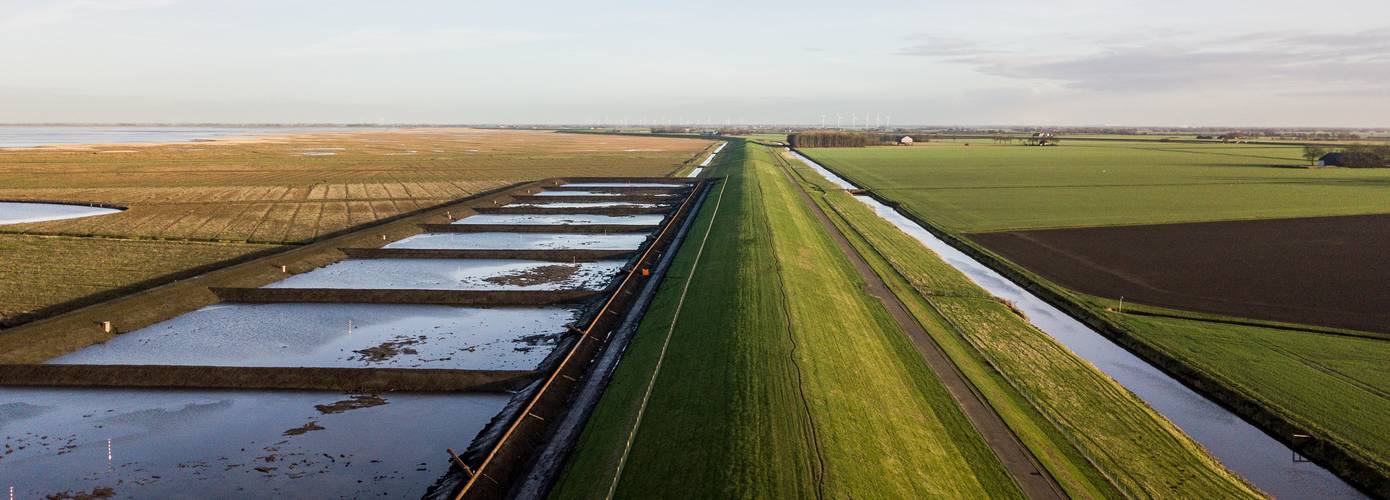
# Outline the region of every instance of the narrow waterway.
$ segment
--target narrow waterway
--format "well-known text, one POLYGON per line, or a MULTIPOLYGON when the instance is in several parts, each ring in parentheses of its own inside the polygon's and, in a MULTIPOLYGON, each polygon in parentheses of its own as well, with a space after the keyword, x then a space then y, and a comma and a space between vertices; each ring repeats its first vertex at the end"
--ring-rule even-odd
MULTIPOLYGON (((1080 322, 940 239, 902 214, 868 196, 855 196, 883 218, 922 243, 955 268, 993 295, 1014 304, 1037 328, 1055 339, 1127 388, 1205 447, 1227 467, 1260 489, 1279 498, 1299 499, 1328 498, 1366 498, 1361 493, 1319 465, 1309 462, 1295 462, 1292 450, 1226 409, 1197 393, 1080 322)), ((855 185, 799 154, 792 152, 795 157, 836 185, 845 189, 859 189, 855 185)))

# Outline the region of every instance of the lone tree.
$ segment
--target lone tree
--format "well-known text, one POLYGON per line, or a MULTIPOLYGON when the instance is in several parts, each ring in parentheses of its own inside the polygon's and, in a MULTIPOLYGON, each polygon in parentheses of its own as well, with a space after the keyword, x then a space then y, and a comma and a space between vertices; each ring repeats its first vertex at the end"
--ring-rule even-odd
POLYGON ((1323 157, 1327 152, 1324 148, 1312 145, 1308 145, 1303 148, 1302 156, 1312 165, 1316 164, 1317 160, 1323 157))

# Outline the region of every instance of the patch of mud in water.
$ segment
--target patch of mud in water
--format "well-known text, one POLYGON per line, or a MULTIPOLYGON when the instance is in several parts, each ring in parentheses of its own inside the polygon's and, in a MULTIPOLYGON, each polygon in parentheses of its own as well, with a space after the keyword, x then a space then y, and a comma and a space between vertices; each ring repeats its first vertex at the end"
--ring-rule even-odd
POLYGON ((579 270, 579 264, 551 264, 522 270, 509 274, 483 278, 488 282, 500 285, 511 286, 527 286, 569 281, 579 270))
POLYGON ((0 202, 0 225, 38 222, 69 219, 112 214, 122 212, 119 209, 48 203, 9 202, 0 202))
POLYGON ((280 367, 371 367, 501 370, 533 370, 548 354, 549 348, 519 354, 514 348, 528 346, 517 340, 517 336, 536 335, 558 338, 577 317, 577 308, 476 308, 422 305, 362 304, 292 304, 221 304, 204 308, 49 361, 58 364, 149 364, 280 367), (362 354, 385 344, 397 346, 388 357, 362 354), (404 338, 412 339, 408 345, 400 344, 404 338))
POLYGON ((665 216, 660 214, 608 215, 582 214, 476 214, 454 222, 454 224, 501 225, 592 225, 596 224, 649 225, 655 226, 661 223, 665 216))
POLYGON ((513 276, 533 274, 543 268, 554 271, 553 264, 541 261, 486 259, 353 259, 339 262, 271 284, 266 288, 405 289, 456 290, 522 290, 601 289, 609 283, 622 267, 624 261, 603 261, 572 264, 565 276, 550 280, 523 281, 506 279, 513 276))
POLYGON ((590 249, 595 250, 634 250, 640 247, 649 235, 641 233, 590 234, 532 233, 498 233, 427 233, 417 235, 388 244, 384 248, 443 249, 499 249, 532 250, 590 249))
POLYGON ((329 404, 323 404, 315 405, 315 409, 321 414, 334 414, 338 413, 388 404, 387 400, 378 394, 352 394, 349 399, 339 401, 329 404))
POLYGON ((301 435, 308 432, 314 431, 325 430, 325 428, 318 425, 316 421, 311 421, 301 426, 287 430, 282 433, 283 436, 294 436, 301 435))
POLYGON ((358 354, 360 359, 366 362, 375 364, 394 359, 398 355, 402 354, 409 355, 417 355, 418 351, 411 346, 425 343, 429 339, 425 334, 415 336, 399 336, 373 347, 352 351, 358 354))
POLYGON ((450 466, 439 457, 444 447, 466 448, 471 439, 511 398, 501 394, 391 394, 391 404, 366 406, 347 412, 324 412, 317 408, 340 404, 341 393, 277 391, 183 391, 4 388, 0 390, 0 407, 21 403, 52 408, 43 414, 6 419, 0 433, 0 488, 18 498, 42 498, 49 495, 109 492, 113 496, 143 498, 192 498, 223 497, 234 491, 241 498, 417 497, 450 466), (441 415, 447 415, 447 425, 441 423, 441 415))

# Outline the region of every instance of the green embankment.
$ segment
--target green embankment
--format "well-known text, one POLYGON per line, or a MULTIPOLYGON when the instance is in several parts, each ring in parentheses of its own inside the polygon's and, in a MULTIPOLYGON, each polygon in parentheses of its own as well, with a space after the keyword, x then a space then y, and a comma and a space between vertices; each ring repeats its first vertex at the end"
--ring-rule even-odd
POLYGON ((1064 488, 1072 497, 1248 497, 1257 495, 1175 427, 1146 406, 1142 401, 992 298, 924 246, 879 217, 852 196, 829 185, 819 175, 798 164, 794 167, 806 182, 822 190, 821 201, 840 219, 836 222, 856 236, 856 245, 890 286, 1064 488))
POLYGON ((1298 146, 1213 145, 1083 141, 1077 140, 1053 148, 956 142, 919 144, 911 147, 824 148, 806 150, 818 161, 861 186, 909 206, 951 231, 962 233, 1023 229, 1379 213, 1390 212, 1384 193, 1390 185, 1390 169, 1291 169, 1305 163, 1298 146))
POLYGON ((1019 498, 1018 489, 886 312, 873 298, 865 295, 853 269, 800 200, 766 149, 733 142, 722 153, 716 174, 727 175, 727 191, 712 193, 584 433, 552 495, 557 498, 601 498, 607 494, 686 280, 692 280, 651 397, 615 491, 620 497, 749 498, 859 497, 864 498, 1019 498), (714 225, 694 276, 689 271, 708 225, 714 225))

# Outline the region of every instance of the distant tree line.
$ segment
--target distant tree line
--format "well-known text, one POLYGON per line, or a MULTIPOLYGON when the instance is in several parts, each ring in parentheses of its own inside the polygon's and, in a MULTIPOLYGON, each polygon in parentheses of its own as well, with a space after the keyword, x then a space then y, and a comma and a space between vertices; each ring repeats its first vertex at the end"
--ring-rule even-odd
POLYGON ((792 147, 801 148, 828 147, 863 147, 879 145, 889 145, 896 144, 902 135, 898 134, 834 131, 808 131, 789 134, 788 140, 792 147))
POLYGON ((1316 162, 1320 159, 1325 159, 1329 166, 1336 166, 1352 168, 1377 168, 1390 166, 1390 145, 1356 145, 1348 146, 1339 151, 1329 153, 1329 151, 1321 147, 1310 145, 1304 147, 1303 156, 1311 164, 1316 162))

